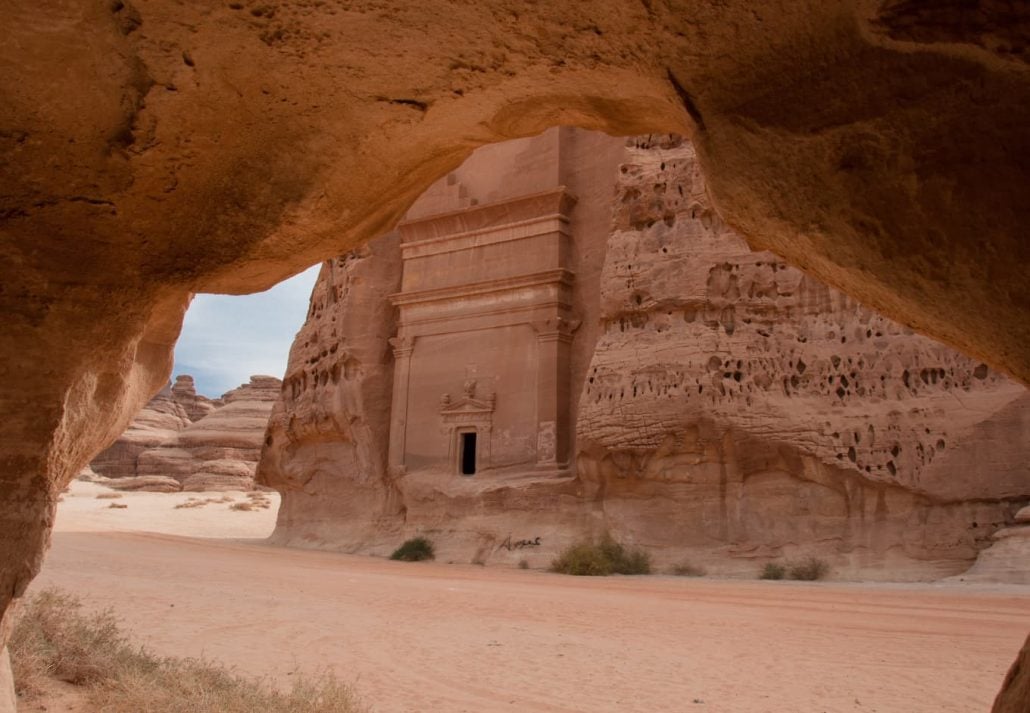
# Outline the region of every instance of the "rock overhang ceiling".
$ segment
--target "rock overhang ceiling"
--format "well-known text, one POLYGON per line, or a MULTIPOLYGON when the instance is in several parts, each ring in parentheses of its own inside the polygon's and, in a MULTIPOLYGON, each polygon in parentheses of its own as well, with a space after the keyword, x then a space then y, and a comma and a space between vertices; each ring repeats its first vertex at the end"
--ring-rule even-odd
POLYGON ((757 248, 767 249, 900 321, 1026 381, 1030 378, 1030 294, 1027 285, 1030 166, 1028 9, 1019 4, 935 4, 895 1, 726 3, 596 2, 529 6, 520 4, 236 2, 205 6, 119 2, 82 4, 11 3, 0 58, 0 224, 5 335, 0 370, 20 377, 5 381, 3 447, 0 609, 23 589, 38 568, 59 487, 124 428, 133 414, 168 379, 171 352, 191 291, 254 292, 386 229, 428 184, 454 167, 477 146, 569 123, 622 135, 671 130, 693 134, 718 212, 757 248))

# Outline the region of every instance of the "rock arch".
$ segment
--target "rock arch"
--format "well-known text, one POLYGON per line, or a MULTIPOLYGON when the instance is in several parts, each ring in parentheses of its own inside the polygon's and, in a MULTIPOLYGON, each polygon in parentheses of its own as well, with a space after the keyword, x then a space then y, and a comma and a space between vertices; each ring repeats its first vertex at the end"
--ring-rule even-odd
POLYGON ((192 291, 239 293, 258 290, 384 230, 428 184, 457 165, 476 146, 566 123, 621 134, 667 131, 692 134, 720 212, 759 248, 769 249, 882 311, 1025 380, 1030 379, 1030 308, 1025 273, 1030 246, 1021 233, 1030 222, 1030 134, 1024 115, 1030 100, 1026 10, 869 0, 842 3, 732 0, 726 3, 609 0, 548 6, 489 0, 479 3, 237 2, 199 7, 160 2, 34 3, 16 0, 8 4, 0 75, 0 301, 5 319, 0 361, 0 643, 6 640, 10 606, 38 570, 48 539, 57 493, 76 470, 112 439, 168 377, 172 348, 192 291))

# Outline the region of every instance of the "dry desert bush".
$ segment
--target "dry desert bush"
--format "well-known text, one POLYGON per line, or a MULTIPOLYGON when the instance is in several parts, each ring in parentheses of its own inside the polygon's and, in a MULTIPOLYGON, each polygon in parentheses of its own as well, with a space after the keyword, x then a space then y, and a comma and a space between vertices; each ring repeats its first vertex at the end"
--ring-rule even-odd
POLYGON ((115 492, 108 493, 98 493, 95 497, 95 499, 118 499, 123 497, 123 494, 115 492))
POLYGON ((807 557, 805 559, 791 563, 788 570, 788 574, 791 579, 803 581, 815 581, 823 579, 829 572, 829 566, 826 562, 815 557, 807 557))
POLYGON ((774 562, 770 562, 765 565, 760 575, 760 579, 771 580, 781 580, 785 578, 801 581, 817 581, 823 579, 829 573, 830 567, 826 561, 811 556, 803 559, 782 564, 774 562))
POLYGON ((641 549, 628 548, 606 534, 599 542, 583 542, 571 545, 552 561, 550 568, 552 572, 581 576, 605 576, 613 574, 650 574, 651 570, 650 556, 641 549))
POLYGON ((271 502, 264 492, 249 492, 245 495, 249 499, 241 502, 235 502, 230 505, 230 510, 239 511, 252 511, 262 509, 267 509, 271 507, 271 502))
POLYGON ((109 509, 128 509, 128 504, 117 503, 112 502, 108 506, 109 509))
POLYGON ((313 679, 298 677, 289 691, 279 691, 263 680, 245 677, 210 661, 158 657, 130 643, 110 611, 86 614, 75 596, 49 589, 28 600, 18 618, 9 644, 18 695, 25 702, 43 695, 50 680, 57 679, 82 687, 94 709, 110 713, 277 713, 366 713, 369 709, 347 687, 328 674, 313 679))

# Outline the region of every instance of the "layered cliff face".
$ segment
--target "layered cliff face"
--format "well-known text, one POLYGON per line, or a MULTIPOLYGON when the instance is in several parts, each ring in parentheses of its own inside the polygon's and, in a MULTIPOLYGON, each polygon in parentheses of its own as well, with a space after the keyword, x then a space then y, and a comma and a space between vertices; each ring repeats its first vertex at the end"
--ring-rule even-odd
POLYGON ((177 375, 175 381, 170 388, 173 398, 185 411, 190 421, 195 422, 206 416, 216 409, 224 405, 224 399, 211 399, 197 393, 193 377, 189 374, 177 375))
POLYGON ((755 559, 811 551, 832 560, 839 572, 921 578, 961 572, 1030 496, 1030 400, 1024 387, 864 307, 766 253, 754 252, 714 213, 691 145, 666 136, 635 140, 620 174, 600 298, 603 326, 579 410, 579 473, 612 531, 654 548, 755 559))
POLYGON ((118 440, 98 455, 91 463, 91 467, 97 474, 111 478, 127 478, 137 476, 139 454, 172 438, 180 431, 188 426, 192 421, 174 391, 174 387, 166 387, 145 406, 118 440))
POLYGON ((224 394, 220 400, 224 403, 155 447, 144 451, 138 457, 137 476, 168 476, 180 482, 183 490, 192 491, 217 490, 251 490, 254 486, 254 474, 270 412, 281 390, 282 381, 273 376, 252 376, 250 382, 224 394))
POLYGON ((603 274, 578 286, 598 337, 589 367, 575 372, 572 390, 578 392, 576 475, 564 478, 513 475, 504 480, 392 477, 383 468, 389 420, 391 312, 386 298, 400 278, 397 250, 390 237, 323 268, 307 323, 295 343, 283 396, 272 420, 258 477, 285 493, 275 538, 282 543, 383 553, 408 534, 428 533, 447 559, 542 564, 571 540, 605 531, 650 548, 661 564, 691 559, 721 573, 752 573, 763 560, 807 553, 827 558, 839 575, 923 580, 962 572, 1030 497, 1026 445, 1030 440, 1030 399, 1023 387, 873 312, 766 253, 755 253, 714 214, 692 146, 673 136, 633 139, 610 183, 613 199, 596 208, 610 224, 603 274))
POLYGON ((181 375, 147 404, 123 435, 92 462, 92 468, 101 476, 116 479, 110 486, 120 489, 140 489, 167 492, 181 490, 249 490, 253 488, 254 473, 269 415, 281 389, 282 381, 272 376, 252 376, 250 382, 224 394, 220 399, 209 399, 196 393, 192 377, 181 375))

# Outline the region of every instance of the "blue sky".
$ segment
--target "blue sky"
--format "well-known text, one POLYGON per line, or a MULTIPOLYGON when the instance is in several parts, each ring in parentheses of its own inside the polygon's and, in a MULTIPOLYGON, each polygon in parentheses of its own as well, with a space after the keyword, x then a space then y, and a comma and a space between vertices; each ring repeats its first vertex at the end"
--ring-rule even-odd
POLYGON ((252 374, 267 374, 282 378, 285 371, 290 346, 306 315, 311 290, 320 266, 316 265, 262 293, 238 296, 200 294, 195 297, 186 315, 182 332, 175 350, 174 375, 190 374, 196 379, 197 392, 213 398, 248 381, 252 374))

